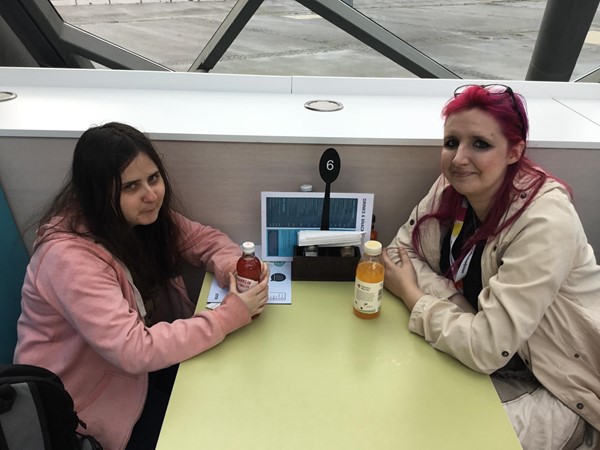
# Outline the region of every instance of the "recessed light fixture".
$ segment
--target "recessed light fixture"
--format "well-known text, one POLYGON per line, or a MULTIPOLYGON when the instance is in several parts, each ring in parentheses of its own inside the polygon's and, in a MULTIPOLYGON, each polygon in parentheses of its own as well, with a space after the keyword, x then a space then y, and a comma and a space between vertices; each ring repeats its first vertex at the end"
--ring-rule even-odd
POLYGON ((338 111, 343 109, 343 105, 339 102, 331 100, 312 100, 305 103, 304 107, 310 110, 322 112, 329 112, 338 111))
POLYGON ((13 99, 17 97, 17 96, 15 93, 6 91, 0 91, 0 102, 4 101, 8 101, 13 99))

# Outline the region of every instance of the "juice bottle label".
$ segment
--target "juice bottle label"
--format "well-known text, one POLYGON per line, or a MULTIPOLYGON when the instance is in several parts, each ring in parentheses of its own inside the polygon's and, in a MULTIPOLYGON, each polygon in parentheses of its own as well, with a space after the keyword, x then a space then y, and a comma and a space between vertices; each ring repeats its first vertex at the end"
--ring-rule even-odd
POLYGON ((246 291, 257 284, 258 284, 258 281, 247 278, 237 275, 237 288, 238 292, 244 292, 246 291))
POLYGON ((356 279, 354 301, 354 308, 359 311, 366 314, 375 313, 379 311, 381 307, 381 301, 383 293, 383 281, 376 283, 370 283, 364 282, 359 279, 356 279))

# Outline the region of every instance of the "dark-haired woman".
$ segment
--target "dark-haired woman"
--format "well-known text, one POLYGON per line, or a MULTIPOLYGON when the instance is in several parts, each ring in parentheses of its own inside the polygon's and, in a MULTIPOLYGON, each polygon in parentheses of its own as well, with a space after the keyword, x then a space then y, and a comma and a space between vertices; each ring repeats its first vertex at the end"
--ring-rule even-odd
POLYGON ((597 448, 600 423, 600 270, 571 200, 570 190, 563 182, 548 174, 525 156, 528 126, 523 98, 504 85, 475 86, 460 87, 442 111, 445 122, 441 160, 442 174, 399 231, 384 257, 386 265, 386 287, 402 299, 411 312, 409 330, 421 335, 434 347, 451 355, 474 370, 490 374, 525 450, 583 449, 597 448))
POLYGON ((88 425, 82 432, 92 435, 108 450, 131 448, 154 448, 172 382, 171 367, 220 343, 227 334, 250 323, 253 316, 262 312, 268 297, 268 268, 263 266, 262 281, 246 292, 238 294, 233 276, 236 262, 241 254, 239 246, 220 231, 189 220, 172 209, 172 190, 163 164, 149 139, 143 133, 125 124, 109 123, 85 131, 75 146, 70 177, 41 220, 37 238, 22 290, 22 313, 18 323, 18 341, 14 362, 46 367, 59 375, 73 399, 80 419, 88 425), (194 305, 188 298, 180 275, 184 260, 198 266, 204 264, 221 285, 229 284, 230 291, 219 308, 194 314, 194 305))

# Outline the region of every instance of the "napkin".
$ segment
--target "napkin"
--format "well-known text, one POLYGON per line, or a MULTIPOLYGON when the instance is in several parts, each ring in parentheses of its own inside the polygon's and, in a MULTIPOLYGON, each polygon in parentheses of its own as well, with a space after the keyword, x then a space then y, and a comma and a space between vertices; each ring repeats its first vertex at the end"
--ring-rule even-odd
POLYGON ((300 230, 298 233, 298 246, 305 246, 315 245, 324 246, 361 246, 362 238, 364 233, 359 231, 333 231, 329 230, 325 231, 319 230, 300 230))

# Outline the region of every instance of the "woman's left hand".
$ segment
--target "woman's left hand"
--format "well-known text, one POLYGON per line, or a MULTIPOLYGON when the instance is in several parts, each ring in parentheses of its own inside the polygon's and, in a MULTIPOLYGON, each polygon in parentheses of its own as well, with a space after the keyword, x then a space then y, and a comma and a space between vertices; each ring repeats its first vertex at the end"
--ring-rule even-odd
POLYGON ((401 261, 397 265, 392 261, 386 250, 382 252, 385 270, 384 286, 391 292, 402 299, 407 307, 412 310, 416 303, 424 294, 418 286, 416 273, 411 261, 405 249, 399 247, 398 251, 401 261))

